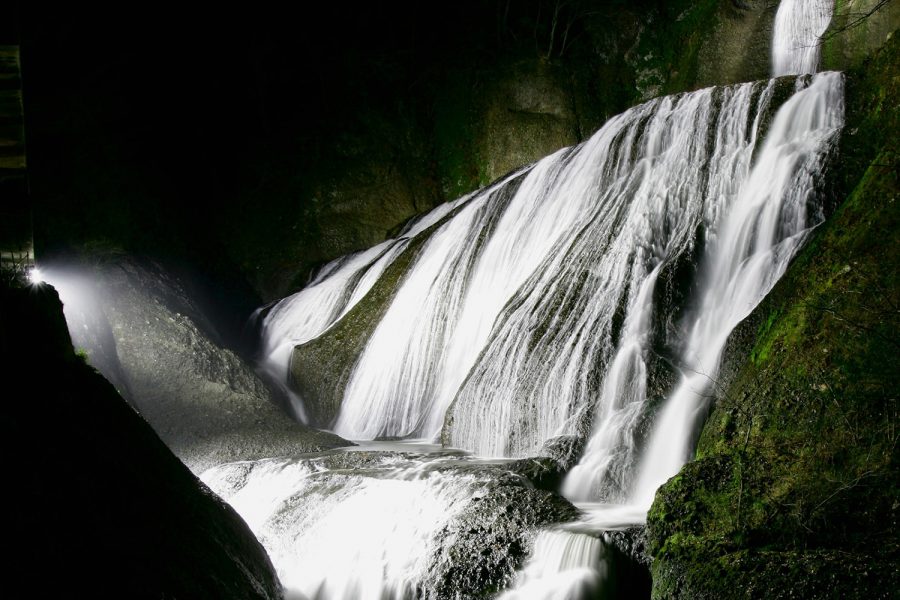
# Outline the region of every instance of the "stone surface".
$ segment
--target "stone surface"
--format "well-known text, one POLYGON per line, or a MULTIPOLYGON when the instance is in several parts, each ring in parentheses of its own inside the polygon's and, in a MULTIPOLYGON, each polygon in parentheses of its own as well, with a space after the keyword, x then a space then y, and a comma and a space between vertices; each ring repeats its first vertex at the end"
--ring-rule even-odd
POLYGON ((482 179, 492 181, 515 169, 531 163, 564 147, 573 145, 581 140, 571 83, 565 69, 546 61, 522 61, 501 72, 500 78, 490 84, 485 94, 481 131, 476 142, 484 159, 482 179))
POLYGON ((833 20, 823 37, 822 58, 823 69, 834 70, 845 70, 861 66, 865 60, 890 40, 900 25, 900 4, 892 1, 885 2, 878 0, 836 0, 833 20))
POLYGON ((122 255, 106 255, 73 265, 47 268, 49 279, 59 284, 75 346, 86 349, 88 360, 113 382, 179 458, 197 473, 217 463, 316 451, 348 444, 335 435, 313 430, 294 421, 276 403, 278 398, 243 359, 224 345, 192 294, 188 284, 157 264, 122 255))
POLYGON ((767 79, 771 76, 771 42, 777 3, 761 0, 741 0, 719 3, 713 24, 700 46, 698 54, 698 69, 695 87, 702 87, 767 79))

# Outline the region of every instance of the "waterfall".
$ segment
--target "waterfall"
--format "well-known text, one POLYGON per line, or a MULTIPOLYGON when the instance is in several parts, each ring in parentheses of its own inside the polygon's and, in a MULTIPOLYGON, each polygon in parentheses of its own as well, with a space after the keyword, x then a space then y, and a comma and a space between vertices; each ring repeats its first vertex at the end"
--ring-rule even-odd
MULTIPOLYGON (((593 196, 570 233, 567 243, 548 255, 540 270, 517 292, 458 396, 451 412, 450 443, 482 454, 522 456, 536 452, 543 441, 555 435, 576 432, 583 412, 640 414, 646 399, 647 360, 655 307, 656 286, 665 271, 693 254, 700 229, 712 227, 733 196, 731 186, 742 178, 755 141, 759 118, 768 108, 773 84, 761 83, 725 88, 712 88, 678 97, 663 98, 638 107, 609 122, 581 151, 589 168, 581 172, 594 186, 583 185, 593 196), (624 315, 624 323, 617 328, 617 314, 624 315)), ((632 430, 624 421, 616 430, 619 465, 630 463, 632 430)))
POLYGON ((821 37, 825 32, 831 20, 834 7, 834 0, 781 0, 774 24, 772 58, 774 76, 815 73, 818 69, 821 50, 821 37))
POLYGON ((797 93, 779 110, 748 180, 705 258, 701 279, 704 284, 681 359, 682 379, 656 419, 655 427, 639 469, 640 476, 632 499, 649 508, 657 487, 675 474, 692 455, 695 435, 706 410, 724 345, 733 328, 750 313, 779 279, 812 228, 824 219, 813 197, 825 150, 843 123, 843 79, 839 73, 830 72, 816 76, 808 88, 797 93))
MULTIPOLYGON (((379 244, 365 251, 337 259, 324 266, 309 285, 298 292, 276 303, 261 322, 262 356, 258 366, 270 381, 282 388, 291 399, 295 415, 304 423, 309 422, 302 401, 287 385, 290 358, 293 348, 320 335, 349 311, 368 292, 385 270, 407 246, 410 240, 439 221, 469 198, 465 196, 457 200, 440 206, 410 223, 397 238, 379 244)), ((259 309, 254 319, 264 310, 259 309)))
MULTIPOLYGON (((606 374, 595 432, 580 463, 568 474, 562 490, 567 497, 581 501, 603 499, 614 489, 621 504, 581 503, 586 516, 572 527, 601 531, 644 521, 657 488, 691 458, 696 434, 706 411, 724 345, 732 329, 746 317, 775 284, 813 227, 823 219, 814 198, 815 180, 826 152, 843 122, 843 78, 838 72, 818 75, 780 108, 751 167, 754 144, 752 138, 730 155, 733 199, 724 204, 722 218, 712 220, 697 278, 696 301, 680 329, 688 332, 677 362, 682 377, 654 420, 653 432, 635 470, 633 432, 646 408, 646 358, 650 352, 649 339, 652 288, 657 280, 652 273, 644 281, 626 318, 622 340, 606 374), (629 476, 637 473, 637 480, 631 484, 629 476)), ((539 533, 532 556, 520 574, 518 586, 503 596, 504 600, 565 600, 598 596, 607 569, 599 540, 581 533, 549 530, 539 533)), ((718 130, 719 142, 727 137, 727 127, 718 130)), ((714 174, 710 181, 711 188, 717 188, 714 174)), ((727 194, 718 188, 713 194, 727 194)))
MULTIPOLYGON (((293 348, 328 333, 367 293, 401 253, 416 251, 353 366, 333 429, 354 440, 392 437, 437 440, 484 457, 533 457, 552 437, 572 435, 588 439, 584 453, 563 483, 562 492, 584 512, 580 521, 535 532, 534 552, 502 599, 571 599, 608 594, 613 567, 601 532, 643 522, 657 488, 689 460, 712 394, 723 349, 731 331, 770 291, 823 216, 816 193, 817 179, 843 121, 843 77, 837 73, 817 74, 818 40, 830 20, 831 4, 815 0, 783 0, 776 19, 773 53, 774 73, 806 76, 713 88, 652 100, 612 118, 584 144, 560 151, 482 190, 436 209, 407 226, 397 238, 327 265, 307 288, 273 306, 263 320, 263 369, 285 383, 293 348), (788 85, 794 94, 778 106, 788 85)), ((439 533, 483 495, 491 477, 464 467, 463 457, 376 454, 367 464, 337 468, 312 459, 279 459, 219 466, 202 478, 236 508, 267 548, 287 589, 300 597, 325 599, 430 597, 439 533)))
POLYGON ((843 79, 839 73, 817 74, 809 86, 796 93, 779 109, 751 168, 754 140, 736 152, 728 181, 712 182, 715 196, 724 192, 717 186, 732 185, 723 218, 710 225, 706 249, 701 259, 693 308, 677 329, 687 333, 673 362, 682 376, 658 414, 638 469, 633 469, 634 448, 630 441, 623 446, 624 432, 634 431, 644 410, 645 370, 642 358, 650 352, 643 315, 650 309, 638 303, 639 315, 626 322, 626 334, 608 373, 603 397, 606 401, 583 459, 568 476, 563 490, 568 497, 582 501, 606 498, 605 490, 632 491, 613 500, 629 500, 648 509, 656 488, 675 473, 691 456, 695 434, 705 413, 723 347, 732 329, 747 316, 777 281, 812 227, 823 219, 814 199, 814 180, 843 119, 843 79), (621 454, 627 454, 626 470, 622 468, 621 454), (636 487, 629 480, 637 473, 636 487))
MULTIPOLYGON (((613 118, 589 142, 545 158, 525 172, 470 199, 428 238, 353 368, 334 431, 355 440, 385 436, 437 438, 447 415, 453 426, 446 431, 450 444, 489 456, 523 456, 537 451, 544 439, 575 430, 590 411, 619 336, 616 314, 627 313, 627 336, 640 336, 640 306, 648 307, 656 281, 667 267, 693 253, 698 229, 714 223, 731 197, 752 150, 760 116, 768 109, 773 84, 757 83, 657 99, 613 118)), ((322 280, 311 291, 334 284, 333 296, 346 295, 347 267, 322 280)), ((298 296, 291 305, 277 306, 266 323, 300 312, 298 296)))

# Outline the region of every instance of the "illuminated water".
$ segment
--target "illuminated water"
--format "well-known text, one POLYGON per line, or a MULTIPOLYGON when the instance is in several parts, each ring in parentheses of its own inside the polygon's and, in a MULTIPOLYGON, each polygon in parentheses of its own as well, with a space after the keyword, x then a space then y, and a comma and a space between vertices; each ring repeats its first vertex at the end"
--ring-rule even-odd
POLYGON ((774 76, 797 74, 808 74, 818 71, 821 51, 821 37, 826 31, 831 20, 834 7, 834 0, 781 0, 774 23, 772 56, 774 76))

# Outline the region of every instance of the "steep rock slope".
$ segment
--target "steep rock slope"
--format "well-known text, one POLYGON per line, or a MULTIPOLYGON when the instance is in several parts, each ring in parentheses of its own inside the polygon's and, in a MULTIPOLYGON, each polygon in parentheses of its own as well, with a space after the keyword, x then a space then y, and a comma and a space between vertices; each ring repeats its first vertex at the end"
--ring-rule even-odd
POLYGON ((16 486, 3 496, 4 514, 10 516, 5 531, 4 594, 10 597, 37 597, 56 594, 79 597, 280 599, 282 590, 267 555, 239 516, 188 471, 107 381, 74 354, 56 291, 46 285, 35 289, 0 289, 0 360, 4 380, 19 390, 6 395, 0 424, 3 449, 7 462, 7 484, 16 486))

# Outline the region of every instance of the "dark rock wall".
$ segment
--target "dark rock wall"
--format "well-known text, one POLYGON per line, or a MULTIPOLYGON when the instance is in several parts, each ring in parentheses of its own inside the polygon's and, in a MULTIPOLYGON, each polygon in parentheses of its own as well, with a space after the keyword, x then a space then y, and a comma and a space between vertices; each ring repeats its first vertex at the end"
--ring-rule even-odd
POLYGON ((74 598, 281 598, 281 587, 266 554, 239 516, 190 473, 110 384, 73 352, 57 293, 47 285, 39 289, 0 289, 0 363, 6 388, 0 425, 7 477, 4 499, 6 553, 2 565, 4 596, 20 598, 62 594, 74 598))
POLYGON ((437 20, 411 4, 309 7, 296 18, 261 9, 250 12, 205 12, 162 5, 133 22, 123 18, 118 28, 108 26, 110 16, 74 7, 47 14, 23 6, 20 17, 38 254, 97 239, 110 240, 128 249, 197 264, 246 306, 281 296, 303 284, 312 268, 340 255, 374 245, 412 215, 485 184, 508 171, 586 138, 611 116, 653 95, 766 76, 769 8, 762 2, 701 1, 502 1, 448 3, 437 20))

